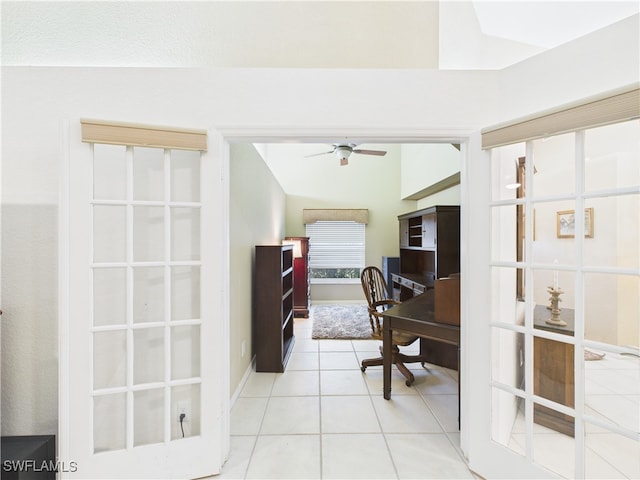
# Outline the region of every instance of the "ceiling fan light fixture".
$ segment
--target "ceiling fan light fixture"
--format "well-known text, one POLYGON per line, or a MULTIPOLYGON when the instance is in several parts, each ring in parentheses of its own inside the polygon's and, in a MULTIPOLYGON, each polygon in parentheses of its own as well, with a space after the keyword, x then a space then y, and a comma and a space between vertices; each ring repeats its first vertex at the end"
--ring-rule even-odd
POLYGON ((349 157, 352 153, 366 155, 384 156, 388 152, 381 150, 360 149, 354 148, 358 145, 352 143, 333 144, 333 149, 327 152, 316 153, 310 155, 306 155, 306 157, 313 157, 328 154, 335 154, 339 161, 341 166, 347 165, 349 157))
POLYGON ((338 158, 341 162, 348 160, 349 157, 352 151, 352 149, 348 147, 343 146, 339 146, 335 148, 335 153, 338 158))

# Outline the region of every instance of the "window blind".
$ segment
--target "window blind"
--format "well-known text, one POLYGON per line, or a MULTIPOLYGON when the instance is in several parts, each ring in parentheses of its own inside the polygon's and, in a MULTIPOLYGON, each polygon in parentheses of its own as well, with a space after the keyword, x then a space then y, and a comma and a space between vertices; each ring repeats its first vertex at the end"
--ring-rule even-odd
POLYGON ((365 260, 365 224, 352 221, 320 221, 306 225, 306 236, 310 237, 309 248, 309 269, 356 268, 364 268, 365 260))
POLYGON ((207 151, 207 134, 205 130, 188 129, 173 127, 165 127, 128 123, 85 119, 81 119, 81 129, 82 141, 88 143, 109 144, 174 149, 207 151))
POLYGON ((598 98, 593 98, 545 112, 540 113, 499 126, 487 128, 482 131, 482 148, 487 149, 588 128, 631 120, 640 117, 640 89, 636 86, 609 93, 598 98))

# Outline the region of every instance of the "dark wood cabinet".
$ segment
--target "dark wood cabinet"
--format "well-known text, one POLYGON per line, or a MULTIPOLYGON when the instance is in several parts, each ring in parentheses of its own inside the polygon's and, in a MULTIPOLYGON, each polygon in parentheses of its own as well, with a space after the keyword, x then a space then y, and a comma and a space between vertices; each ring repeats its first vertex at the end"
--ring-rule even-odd
MULTIPOLYGON (((400 272, 393 275, 391 287, 394 299, 401 302, 420 294, 429 289, 434 288, 434 281, 460 272, 460 206, 434 206, 399 216, 400 254, 400 272)), ((458 365, 458 351, 454 346, 427 339, 421 339, 421 354, 426 355, 430 363, 456 369, 458 365)))
POLYGON ((308 254, 309 248, 309 237, 286 237, 284 243, 293 245, 294 265, 294 316, 308 318, 309 314, 310 294, 308 254))
MULTIPOLYGON (((534 394, 572 408, 574 407, 574 345, 540 337, 534 337, 534 394)), ((534 403, 534 422, 570 436, 574 437, 574 418, 570 416, 536 403, 534 403)), ((572 336, 574 335, 574 309, 561 308, 560 318, 568 324, 563 327, 550 325, 545 322, 552 315, 545 305, 536 305, 534 311, 534 328, 572 336)))
POLYGON ((253 306, 253 348, 256 358, 256 372, 283 372, 291 352, 295 340, 294 331, 293 310, 294 274, 293 245, 268 245, 255 247, 255 260, 253 306))

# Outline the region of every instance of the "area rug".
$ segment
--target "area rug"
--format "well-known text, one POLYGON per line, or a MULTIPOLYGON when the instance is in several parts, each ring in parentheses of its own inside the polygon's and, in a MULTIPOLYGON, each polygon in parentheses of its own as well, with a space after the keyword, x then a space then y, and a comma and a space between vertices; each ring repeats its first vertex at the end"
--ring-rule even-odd
POLYGON ((372 333, 366 305, 350 304, 324 304, 311 307, 310 316, 313 321, 312 328, 312 339, 366 339, 371 338, 372 333))

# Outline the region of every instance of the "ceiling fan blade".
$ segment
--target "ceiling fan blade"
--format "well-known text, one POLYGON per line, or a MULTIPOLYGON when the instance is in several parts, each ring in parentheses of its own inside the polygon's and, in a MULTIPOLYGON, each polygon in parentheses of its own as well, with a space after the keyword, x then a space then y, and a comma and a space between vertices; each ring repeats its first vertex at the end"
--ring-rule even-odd
POLYGON ((388 152, 384 151, 376 150, 358 149, 354 149, 353 152, 354 153, 369 155, 384 156, 388 152))
POLYGON ((306 158, 318 156, 323 155, 330 154, 334 153, 335 149, 330 151, 318 153, 307 155, 303 158, 306 158))

